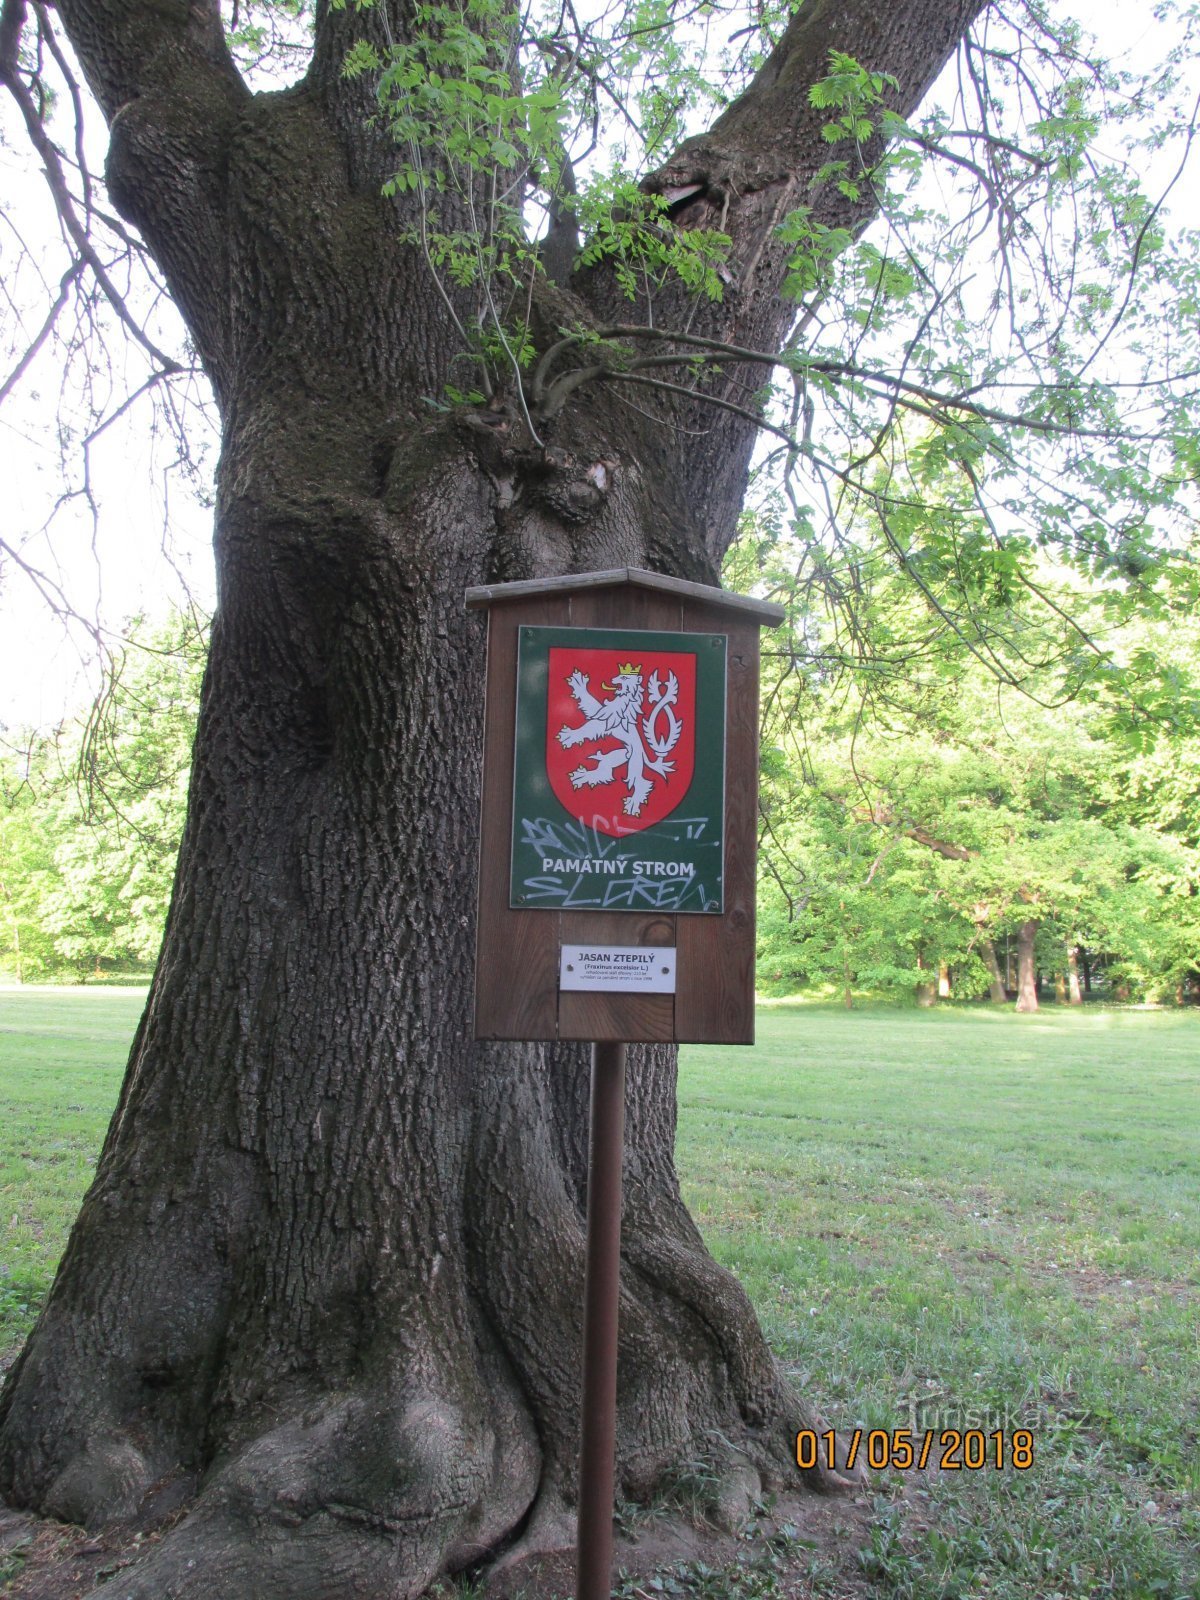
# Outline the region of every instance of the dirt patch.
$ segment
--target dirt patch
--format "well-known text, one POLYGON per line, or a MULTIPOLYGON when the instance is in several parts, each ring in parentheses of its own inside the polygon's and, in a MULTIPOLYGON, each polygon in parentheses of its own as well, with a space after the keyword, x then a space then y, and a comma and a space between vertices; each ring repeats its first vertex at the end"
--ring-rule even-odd
POLYGON ((0 1595, 10 1600, 81 1600, 108 1578, 132 1563, 158 1536, 123 1530, 109 1537, 89 1535, 85 1530, 0 1507, 0 1595))
MULTIPOLYGON (((771 1509, 736 1535, 665 1512, 640 1516, 635 1526, 617 1528, 613 1592, 627 1600, 660 1600, 663 1594, 739 1600, 766 1594, 777 1600, 866 1600, 871 1591, 858 1563, 858 1550, 868 1542, 871 1518, 866 1496, 828 1498, 809 1494, 779 1499, 771 1509)), ((160 1536, 128 1531, 96 1537, 81 1529, 0 1508, 0 1594, 7 1600, 80 1600, 133 1562, 160 1536)), ((574 1552, 567 1549, 534 1556, 489 1579, 485 1571, 472 1575, 485 1600, 569 1600, 575 1591, 574 1552)), ((445 1581, 430 1591, 429 1600, 456 1600, 462 1588, 445 1581)))
MULTIPOLYGON (((634 1527, 619 1529, 615 1540, 613 1593, 625 1600, 659 1600, 662 1595, 697 1596, 707 1600, 742 1600, 760 1595, 782 1600, 864 1600, 872 1592, 858 1561, 858 1552, 869 1540, 871 1517, 867 1495, 827 1497, 809 1494, 781 1498, 737 1534, 666 1511, 645 1517, 634 1527)), ((536 1556, 494 1577, 480 1576, 485 1600, 570 1600, 575 1592, 574 1552, 564 1551, 536 1556)), ((451 1600, 455 1591, 448 1586, 441 1592, 451 1600)))
POLYGON ((1092 1304, 1102 1300, 1133 1302, 1144 1300, 1159 1300, 1166 1296, 1184 1304, 1190 1301, 1197 1291, 1190 1285, 1137 1277, 1130 1277, 1092 1267, 1078 1267, 1049 1262, 1039 1272, 1039 1277, 1056 1279, 1065 1284, 1083 1304, 1092 1304))

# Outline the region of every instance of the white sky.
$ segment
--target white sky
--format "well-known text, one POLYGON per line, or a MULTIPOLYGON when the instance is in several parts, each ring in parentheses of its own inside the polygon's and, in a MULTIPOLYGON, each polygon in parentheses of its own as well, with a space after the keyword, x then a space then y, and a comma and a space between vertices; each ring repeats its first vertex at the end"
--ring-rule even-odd
MULTIPOLYGON (((41 391, 58 389, 57 377, 44 360, 0 411, 0 520, 5 538, 59 584, 76 612, 118 633, 125 618, 141 609, 158 616, 187 589, 204 607, 212 606, 211 513, 180 483, 170 497, 169 561, 164 554, 163 475, 166 462, 147 437, 150 406, 143 400, 107 432, 92 454, 92 488, 101 513, 95 525, 86 507, 77 500, 56 513, 50 538, 38 534, 62 491, 54 409, 41 391)), ((87 699, 95 683, 94 647, 84 628, 58 620, 25 576, 10 565, 0 568, 0 728, 50 724, 87 699)), ((44 181, 30 169, 8 99, 0 111, 0 177, 27 242, 42 259, 46 276, 55 281, 65 265, 44 181)), ((1138 67, 1158 55, 1163 34, 1149 6, 1093 0, 1083 18, 1121 65, 1138 67)), ((0 234, 0 276, 12 285, 18 245, 8 230, 0 234)), ((1194 182, 1177 187, 1170 209, 1195 217, 1194 182)), ((1167 152, 1161 159, 1165 174, 1178 157, 1167 152)), ((44 311, 39 305, 30 315, 35 327, 44 311)), ((12 305, 0 307, 0 316, 12 318, 12 305)), ((100 171, 103 151, 96 150, 94 166, 100 171)), ((103 137, 98 114, 95 137, 103 137)))

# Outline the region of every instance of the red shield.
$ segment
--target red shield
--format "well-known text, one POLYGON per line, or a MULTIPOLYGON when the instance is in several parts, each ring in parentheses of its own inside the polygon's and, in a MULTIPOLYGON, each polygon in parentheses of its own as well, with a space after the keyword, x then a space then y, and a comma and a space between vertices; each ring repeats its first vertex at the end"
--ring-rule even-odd
POLYGON ((692 652, 592 649, 551 646, 549 653, 546 762, 552 792, 573 818, 613 838, 636 833, 661 821, 678 807, 688 792, 694 771, 696 658, 692 652))

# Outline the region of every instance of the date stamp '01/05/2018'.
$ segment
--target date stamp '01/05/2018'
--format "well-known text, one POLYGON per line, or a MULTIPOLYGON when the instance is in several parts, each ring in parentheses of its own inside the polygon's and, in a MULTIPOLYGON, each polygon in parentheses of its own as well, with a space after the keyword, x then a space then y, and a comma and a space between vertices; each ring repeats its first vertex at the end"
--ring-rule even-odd
POLYGON ((796 1463, 805 1472, 824 1464, 833 1470, 851 1471, 862 1461, 873 1471, 935 1469, 940 1471, 1026 1469, 1033 1466, 1034 1450, 1033 1434, 1029 1429, 963 1430, 948 1428, 915 1434, 909 1428, 891 1430, 857 1428, 842 1432, 839 1445, 838 1430, 803 1429, 796 1436, 796 1463))

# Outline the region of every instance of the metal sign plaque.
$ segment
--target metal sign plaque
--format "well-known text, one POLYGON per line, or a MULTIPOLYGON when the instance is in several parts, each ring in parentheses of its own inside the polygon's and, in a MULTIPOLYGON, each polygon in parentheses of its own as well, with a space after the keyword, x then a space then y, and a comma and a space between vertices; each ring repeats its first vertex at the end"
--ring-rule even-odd
POLYGON ((512 908, 722 913, 724 905, 724 790, 727 639, 725 635, 560 627, 521 627, 518 646, 510 900, 512 908))
POLYGON ((603 992, 675 994, 676 948, 660 946, 624 946, 564 945, 560 952, 559 989, 571 992, 603 992))

